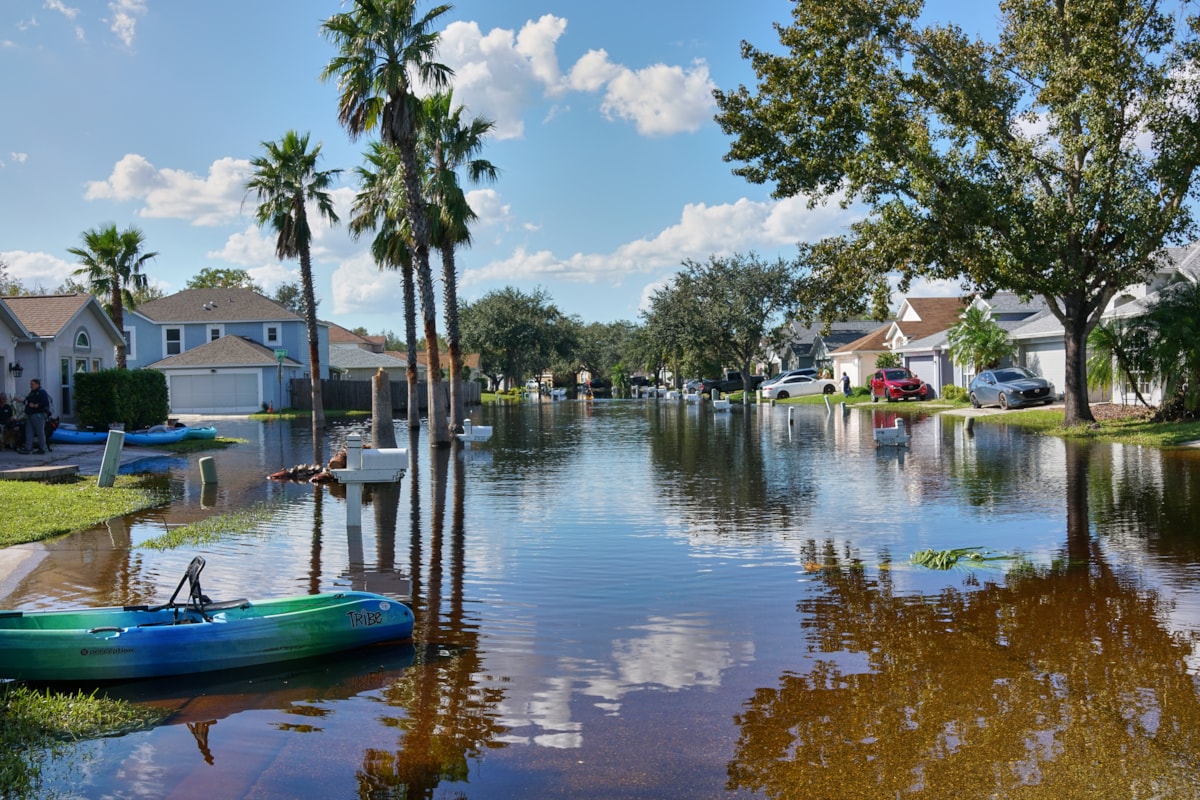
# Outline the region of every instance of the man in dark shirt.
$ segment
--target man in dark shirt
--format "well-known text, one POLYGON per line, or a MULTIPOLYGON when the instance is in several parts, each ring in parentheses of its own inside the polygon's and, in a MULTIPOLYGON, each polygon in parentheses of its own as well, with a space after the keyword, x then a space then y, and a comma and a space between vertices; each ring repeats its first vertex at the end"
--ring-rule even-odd
POLYGON ((30 390, 25 399, 26 428, 25 433, 25 446, 21 453, 28 453, 32 451, 40 454, 45 452, 48 448, 45 435, 46 420, 50 410, 51 401, 49 395, 41 387, 40 380, 35 378, 30 381, 30 390), (37 448, 32 447, 36 442, 37 448))

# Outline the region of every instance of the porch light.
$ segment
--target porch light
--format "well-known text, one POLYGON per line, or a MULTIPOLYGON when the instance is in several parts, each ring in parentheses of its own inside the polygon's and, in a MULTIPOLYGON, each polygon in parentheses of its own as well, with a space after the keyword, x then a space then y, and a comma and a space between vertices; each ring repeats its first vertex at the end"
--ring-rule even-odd
POLYGON ((8 370, 15 378, 21 378, 23 374, 23 366, 18 362, 9 363, 8 370))

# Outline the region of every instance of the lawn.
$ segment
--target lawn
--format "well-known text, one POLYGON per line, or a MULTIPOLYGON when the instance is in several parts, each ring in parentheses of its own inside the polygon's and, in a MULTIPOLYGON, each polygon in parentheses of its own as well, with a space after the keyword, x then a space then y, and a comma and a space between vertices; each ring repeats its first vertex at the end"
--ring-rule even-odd
POLYGON ((31 481, 6 481, 2 483, 6 509, 5 523, 0 530, 0 547, 22 544, 84 529, 113 518, 162 504, 168 500, 161 492, 150 487, 145 478, 138 476, 117 476, 113 488, 98 488, 94 477, 85 477, 70 483, 49 484, 31 481))

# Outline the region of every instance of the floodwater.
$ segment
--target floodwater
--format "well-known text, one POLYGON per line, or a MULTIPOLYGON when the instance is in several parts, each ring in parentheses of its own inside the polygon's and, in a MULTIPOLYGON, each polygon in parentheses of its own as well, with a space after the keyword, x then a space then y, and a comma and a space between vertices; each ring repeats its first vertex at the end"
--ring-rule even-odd
MULTIPOLYGON (((154 730, 82 743, 43 765, 43 793, 77 797, 266 798, 1192 798, 1200 791, 1200 452, 1080 444, 930 413, 918 406, 845 409, 764 407, 721 414, 671 401, 542 402, 476 408, 473 421, 496 429, 490 443, 433 452, 419 433, 402 482, 369 493, 359 531, 346 527, 346 500, 335 490, 267 482, 267 473, 311 458, 306 430, 285 423, 219 422, 220 431, 250 442, 215 455, 220 484, 203 492, 195 458, 160 465, 159 478, 175 497, 171 505, 52 543, 0 605, 26 608, 164 600, 197 552, 207 559, 203 588, 214 600, 352 588, 411 594, 417 621, 414 645, 351 654, 327 662, 108 687, 108 693, 171 708, 174 714, 154 730), (212 545, 160 552, 139 545, 176 524, 259 502, 274 503, 270 522, 212 545), (938 572, 909 563, 916 550, 980 547, 1005 558, 938 572), (875 447, 871 428, 892 424, 900 413, 914 436, 908 450, 875 447)), ((363 424, 331 430, 334 446, 363 424)))

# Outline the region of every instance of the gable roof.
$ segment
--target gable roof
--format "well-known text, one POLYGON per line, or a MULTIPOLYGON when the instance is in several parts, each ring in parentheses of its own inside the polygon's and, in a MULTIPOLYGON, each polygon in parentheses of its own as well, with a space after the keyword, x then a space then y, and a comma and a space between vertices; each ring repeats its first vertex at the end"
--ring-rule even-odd
POLYGON ((969 298, 957 297, 936 297, 928 298, 906 297, 901 306, 901 310, 893 324, 906 339, 913 340, 931 335, 954 325, 969 302, 969 298))
POLYGON ((356 347, 343 345, 331 347, 329 351, 329 366, 344 369, 382 368, 389 371, 404 371, 406 362, 397 359, 390 355, 378 353, 356 347))
POLYGON ((887 335, 893 324, 889 322, 869 333, 833 351, 833 353, 873 352, 882 352, 887 350, 884 343, 887 339, 887 335))
POLYGON ((1182 273, 1194 282, 1200 281, 1200 240, 1184 247, 1170 248, 1164 248, 1164 254, 1172 267, 1182 273))
MULTIPOLYGON (((279 363, 272 349, 239 336, 224 336, 218 339, 161 360, 147 366, 156 369, 164 369, 198 367, 232 367, 243 366, 260 367, 275 366, 279 363)), ((288 367, 301 367, 300 363, 289 357, 285 357, 282 363, 288 367)))
POLYGON ((351 345, 376 352, 382 352, 386 343, 386 336, 366 336, 360 335, 336 323, 322 321, 329 327, 329 344, 334 345, 351 345))
POLYGON ((818 342, 823 342, 826 350, 832 350, 854 341, 875 330, 881 324, 875 320, 853 320, 830 322, 828 332, 824 332, 825 323, 817 322, 810 325, 803 325, 798 321, 792 321, 789 326, 790 330, 787 345, 797 356, 810 356, 818 342))
POLYGON ((198 288, 184 290, 172 295, 154 300, 138 306, 133 312, 155 323, 215 323, 267 321, 303 321, 303 317, 278 303, 251 290, 240 288, 198 288))
POLYGON ((71 293, 55 295, 30 295, 3 298, 4 302, 24 328, 34 337, 54 338, 72 323, 91 303, 95 304, 96 316, 108 331, 114 342, 124 341, 122 334, 90 293, 71 293))

